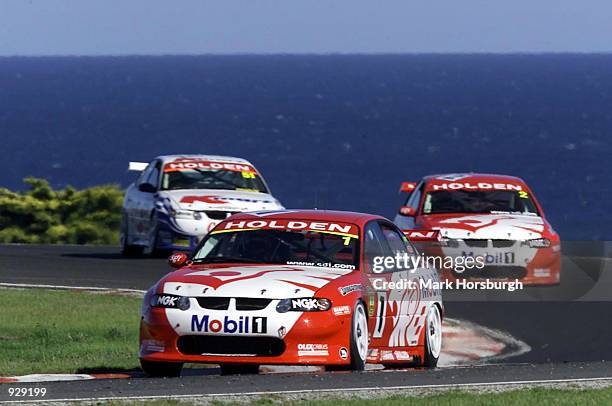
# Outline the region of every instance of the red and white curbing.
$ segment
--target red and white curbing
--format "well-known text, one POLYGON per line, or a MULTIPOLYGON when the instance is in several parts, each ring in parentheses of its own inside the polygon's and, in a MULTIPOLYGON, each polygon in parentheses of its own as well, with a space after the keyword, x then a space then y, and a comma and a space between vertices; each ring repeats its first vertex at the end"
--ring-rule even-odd
MULTIPOLYGON (((503 332, 491 329, 466 321, 451 319, 445 319, 443 328, 444 344, 438 365, 440 367, 475 365, 482 364, 521 354, 530 351, 530 347, 526 344, 503 332)), ((0 383, 29 383, 102 379, 124 379, 143 375, 135 371, 134 373, 76 374, 37 374, 9 377, 0 377, 0 383)), ((265 374, 319 372, 323 368, 314 366, 263 366, 261 372, 265 374)), ((381 365, 368 364, 366 370, 379 370, 385 368, 381 365)))

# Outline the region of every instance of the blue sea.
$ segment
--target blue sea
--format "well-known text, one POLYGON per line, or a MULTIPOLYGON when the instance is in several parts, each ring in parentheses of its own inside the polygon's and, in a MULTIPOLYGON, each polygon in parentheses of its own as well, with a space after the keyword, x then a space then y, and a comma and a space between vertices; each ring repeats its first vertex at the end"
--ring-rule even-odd
POLYGON ((551 222, 564 239, 612 239, 612 55, 563 55, 402 55, 82 57, 0 58, 0 187, 24 189, 21 179, 29 175, 48 178, 53 185, 83 187, 104 183, 130 184, 135 175, 126 171, 129 160, 149 160, 156 155, 174 153, 202 153, 234 155, 250 159, 265 176, 274 194, 288 207, 314 207, 371 212, 393 217, 400 203, 399 183, 433 173, 472 171, 510 174, 522 177, 532 186, 551 222))

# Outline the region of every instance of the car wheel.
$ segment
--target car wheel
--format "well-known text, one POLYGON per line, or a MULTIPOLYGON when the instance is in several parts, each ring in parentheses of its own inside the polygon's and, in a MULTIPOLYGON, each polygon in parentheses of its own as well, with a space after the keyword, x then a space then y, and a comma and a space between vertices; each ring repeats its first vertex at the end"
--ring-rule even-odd
POLYGON ((442 321, 439 308, 438 306, 434 304, 429 309, 426 321, 425 328, 424 357, 422 366, 432 368, 436 367, 441 352, 442 344, 442 321))
POLYGON ((250 374, 259 374, 259 365, 255 364, 221 364, 220 366, 222 375, 250 374))
POLYGON ((137 256, 142 254, 143 247, 135 245, 131 245, 128 243, 129 239, 128 220, 127 215, 124 213, 122 217, 120 228, 120 233, 119 237, 120 241, 120 251, 121 255, 126 256, 137 256))
POLYGON ((146 375, 153 377, 179 377, 181 373, 183 367, 183 363, 161 362, 156 362, 150 361, 140 360, 142 370, 144 371, 146 375))
POLYGON ((351 323, 351 329, 349 339, 349 349, 348 354, 350 361, 349 365, 330 365, 325 367, 326 371, 351 370, 364 370, 365 366, 368 349, 368 343, 369 339, 368 335, 367 318, 364 306, 361 302, 357 302, 354 308, 351 323))

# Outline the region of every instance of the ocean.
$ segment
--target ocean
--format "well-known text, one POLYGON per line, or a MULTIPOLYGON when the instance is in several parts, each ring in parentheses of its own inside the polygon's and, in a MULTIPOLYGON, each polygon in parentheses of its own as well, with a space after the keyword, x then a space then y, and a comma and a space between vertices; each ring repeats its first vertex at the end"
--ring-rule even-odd
POLYGON ((371 212, 393 217, 402 200, 398 190, 401 181, 415 181, 426 174, 471 171, 517 175, 527 181, 544 207, 547 217, 563 239, 588 240, 611 239, 612 227, 612 55, 547 54, 541 55, 375 55, 87 57, 0 58, 0 186, 23 190, 22 178, 29 176, 45 177, 55 186, 73 185, 79 188, 104 183, 129 184, 136 175, 127 172, 128 161, 150 160, 157 155, 175 153, 201 153, 233 155, 250 159, 266 178, 275 196, 289 208, 323 208, 371 212))

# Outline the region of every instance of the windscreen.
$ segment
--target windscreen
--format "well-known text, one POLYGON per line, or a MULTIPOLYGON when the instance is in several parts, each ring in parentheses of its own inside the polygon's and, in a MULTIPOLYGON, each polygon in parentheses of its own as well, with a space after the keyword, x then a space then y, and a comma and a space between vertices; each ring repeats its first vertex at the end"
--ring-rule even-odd
POLYGON ((279 229, 256 229, 220 230, 216 229, 209 234, 193 258, 194 262, 211 263, 252 263, 328 267, 346 269, 358 269, 359 257, 359 240, 357 235, 349 235, 324 231, 279 229))
POLYGON ((440 191, 433 191, 426 194, 423 205, 423 214, 462 213, 493 213, 498 212, 528 214, 538 214, 537 208, 530 195, 525 191, 509 191, 505 190, 487 191, 477 190, 479 191, 457 190, 451 191, 445 190, 440 191))
POLYGON ((255 169, 251 165, 218 162, 202 161, 184 161, 182 162, 173 162, 165 165, 163 172, 161 190, 168 190, 191 189, 213 189, 247 191, 268 193, 265 184, 255 169))

